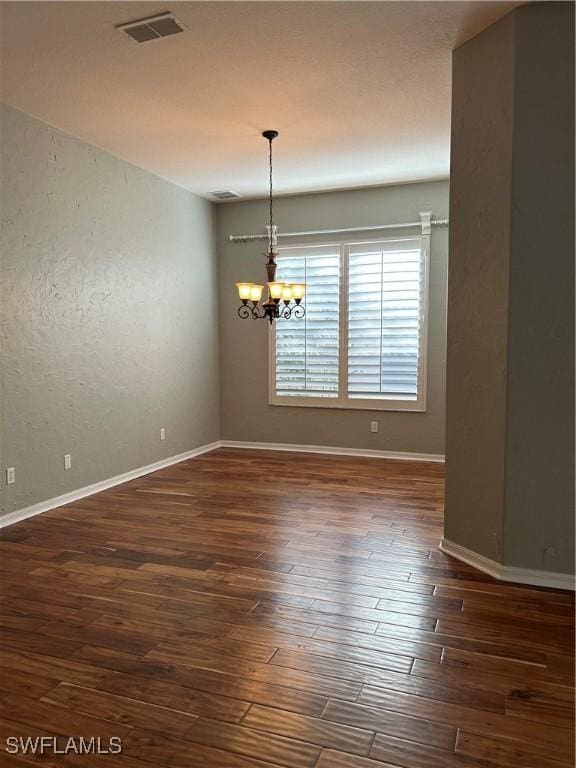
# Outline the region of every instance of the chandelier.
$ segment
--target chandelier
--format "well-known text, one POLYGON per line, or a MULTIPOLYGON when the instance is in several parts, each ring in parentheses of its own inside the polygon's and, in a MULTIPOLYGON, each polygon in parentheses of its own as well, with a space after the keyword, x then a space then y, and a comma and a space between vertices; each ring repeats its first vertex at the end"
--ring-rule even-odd
POLYGON ((265 302, 261 302, 264 285, 247 282, 235 283, 242 303, 238 309, 238 315, 243 319, 251 318, 256 319, 268 319, 270 323, 278 319, 302 318, 305 314, 305 309, 302 303, 306 289, 305 283, 291 283, 276 281, 276 263, 277 229, 273 222, 273 187, 272 142, 278 136, 278 132, 274 130, 266 130, 261 135, 268 141, 269 147, 269 223, 267 227, 268 247, 266 267, 268 295, 265 302))

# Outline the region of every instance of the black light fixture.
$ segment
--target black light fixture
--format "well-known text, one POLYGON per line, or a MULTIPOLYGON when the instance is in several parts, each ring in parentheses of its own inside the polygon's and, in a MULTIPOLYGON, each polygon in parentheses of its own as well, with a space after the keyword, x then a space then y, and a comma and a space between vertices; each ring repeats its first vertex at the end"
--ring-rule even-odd
POLYGON ((305 314, 305 309, 302 303, 306 289, 305 283, 293 284, 275 280, 277 266, 276 261, 277 229, 273 222, 273 180, 272 141, 279 136, 276 130, 267 130, 261 134, 269 143, 269 205, 268 248, 266 265, 268 294, 267 300, 260 304, 264 285, 247 282, 235 283, 242 303, 238 310, 238 315, 243 319, 251 318, 256 319, 268 319, 270 323, 277 319, 303 318, 305 314))

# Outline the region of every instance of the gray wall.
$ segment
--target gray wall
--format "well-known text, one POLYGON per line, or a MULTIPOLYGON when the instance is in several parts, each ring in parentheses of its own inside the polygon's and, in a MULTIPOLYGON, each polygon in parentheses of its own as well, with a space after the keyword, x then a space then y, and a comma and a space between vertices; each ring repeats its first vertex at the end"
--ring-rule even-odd
POLYGON ((516 14, 515 108, 512 191, 508 401, 507 421, 505 545, 504 560, 510 565, 574 573, 574 146, 574 5, 570 3, 543 3, 520 9, 516 14))
POLYGON ((574 133, 574 7, 567 2, 524 5, 458 49, 454 54, 453 76, 450 265, 448 311, 446 493, 446 538, 509 566, 569 573, 574 571, 574 133))
POLYGON ((446 538, 500 561, 502 551, 503 523, 509 260, 511 190, 510 173, 511 157, 514 53, 510 43, 513 33, 513 17, 509 15, 454 52, 453 75, 450 209, 450 254, 448 300, 448 313, 446 461, 446 538))
MULTIPOLYGON (((221 438, 231 440, 337 446, 370 449, 439 454, 444 453, 445 321, 448 230, 434 227, 431 241, 430 302, 428 371, 428 401, 426 413, 403 413, 268 405, 268 330, 266 322, 239 319, 236 313, 238 302, 235 282, 244 279, 256 281, 265 278, 263 251, 266 243, 237 244, 228 242, 229 234, 262 232, 267 219, 267 201, 259 200, 219 205, 217 211, 221 321, 220 329, 221 405, 221 438), (379 420, 379 434, 370 433, 371 420, 379 420)), ((275 204, 275 220, 282 232, 403 222, 418 220, 418 211, 431 210, 438 218, 448 215, 448 182, 441 181, 279 198, 275 204)), ((329 242, 330 236, 307 238, 307 242, 329 242)), ((406 233, 390 229, 384 236, 406 233)))
POLYGON ((6 513, 218 439, 218 392, 217 279, 210 203, 6 106, 1 111, 3 350, 3 467, 16 466, 17 484, 7 487, 2 476, 2 509, 6 513), (63 454, 72 453, 73 469, 63 471, 63 454), (166 427, 167 440, 160 443, 159 428, 166 427))

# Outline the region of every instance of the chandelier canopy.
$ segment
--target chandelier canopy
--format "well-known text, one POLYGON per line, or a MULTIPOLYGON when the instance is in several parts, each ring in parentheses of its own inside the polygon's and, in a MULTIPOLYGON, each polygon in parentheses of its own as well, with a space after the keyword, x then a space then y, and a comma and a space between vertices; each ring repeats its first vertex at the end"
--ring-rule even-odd
POLYGON ((272 142, 278 136, 278 132, 274 130, 267 130, 261 134, 269 143, 269 223, 266 228, 268 235, 268 248, 266 265, 268 295, 265 301, 261 303, 264 285, 247 282, 241 282, 235 283, 242 303, 238 309, 238 315, 243 319, 251 318, 256 319, 268 319, 270 323, 278 319, 302 318, 305 314, 305 309, 302 303, 306 290, 306 283, 291 283, 276 281, 277 229, 273 222, 273 179, 272 142))

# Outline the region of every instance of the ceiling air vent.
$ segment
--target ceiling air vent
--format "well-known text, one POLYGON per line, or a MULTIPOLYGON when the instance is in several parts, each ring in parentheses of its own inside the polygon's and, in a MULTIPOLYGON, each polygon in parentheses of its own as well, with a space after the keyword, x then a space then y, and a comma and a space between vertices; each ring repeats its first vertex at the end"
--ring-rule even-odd
POLYGON ((116 26, 116 29, 125 34, 137 43, 141 43, 183 32, 186 30, 185 25, 170 12, 165 13, 116 26))
POLYGON ((241 197, 239 196, 241 195, 231 190, 219 190, 211 193, 212 196, 220 200, 227 200, 241 197))

